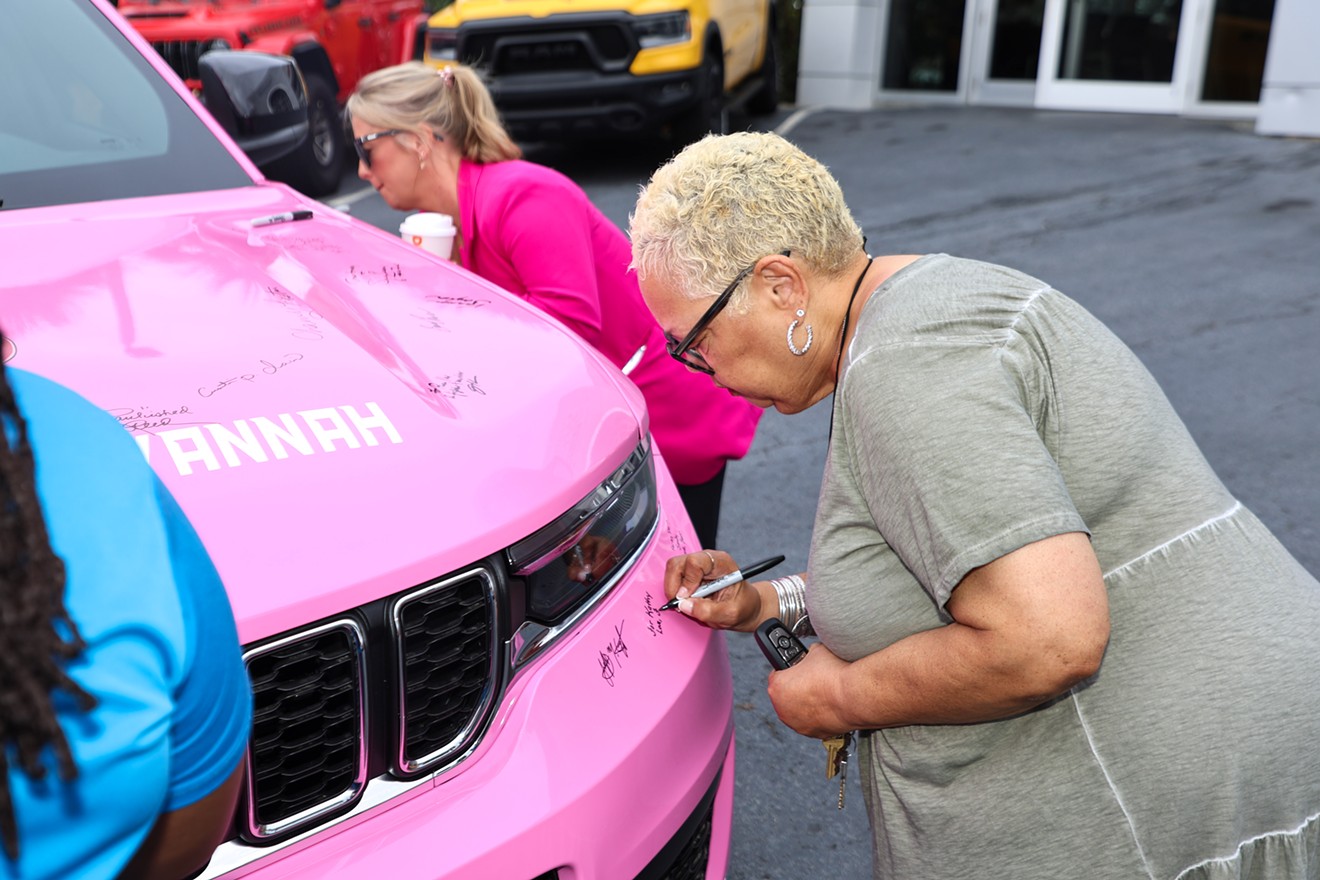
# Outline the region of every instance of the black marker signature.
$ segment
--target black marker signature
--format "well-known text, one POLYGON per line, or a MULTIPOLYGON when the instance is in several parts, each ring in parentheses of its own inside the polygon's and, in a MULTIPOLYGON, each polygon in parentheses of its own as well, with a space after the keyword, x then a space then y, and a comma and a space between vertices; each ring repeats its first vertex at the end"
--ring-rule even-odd
POLYGON ((325 339, 319 321, 324 320, 318 311, 309 307, 286 291, 274 286, 267 286, 266 291, 284 308, 298 319, 298 323, 293 326, 290 335, 298 339, 312 341, 317 341, 325 339))
POLYGON ((489 304, 490 300, 464 296, 434 294, 425 296, 426 300, 443 305, 479 308, 485 305, 489 304))
POLYGON ((285 367, 302 360, 304 356, 300 353, 288 353, 283 355, 278 364, 265 360, 261 360, 262 368, 262 372, 267 374, 272 375, 285 367))
POLYGON ((654 605, 651 596, 648 592, 645 596, 644 611, 648 619, 647 626, 648 630, 653 637, 663 635, 663 615, 658 606, 654 605))
MULTIPOLYGON (((209 398, 223 390, 240 381, 253 382, 259 377, 257 373, 248 372, 221 380, 209 385, 202 386, 197 388, 197 393, 204 398, 209 398)), ((259 360, 262 374, 273 375, 289 365, 301 361, 305 357, 300 353, 294 352, 283 355, 277 362, 264 359, 259 360)))
POLYGON ((251 382, 256 378, 254 373, 247 373, 222 380, 211 386, 202 386, 197 388, 197 393, 204 398, 209 398, 220 391, 241 380, 251 382))
POLYGON ((671 549, 680 554, 687 554, 687 548, 686 539, 682 533, 674 530, 672 525, 666 524, 666 537, 669 542, 671 549))
POLYGON ((153 429, 174 425, 181 425, 185 426, 203 424, 203 422, 175 421, 178 416, 191 416, 192 412, 187 404, 172 408, 116 407, 107 409, 108 413, 117 419, 130 432, 149 432, 153 429))
POLYGON ((623 640, 622 634, 623 622, 615 626, 615 636, 599 654, 599 661, 602 677, 612 688, 615 683, 615 675, 621 660, 628 658, 628 649, 623 640))
POLYGON ((431 393, 439 395, 451 400, 461 397, 466 397, 470 393, 486 395, 485 391, 480 387, 476 375, 466 379, 463 373, 459 372, 454 376, 445 376, 435 381, 428 381, 427 388, 431 393))
POLYGON ((368 268, 349 265, 346 278, 350 282, 358 282, 370 285, 383 284, 389 284, 395 281, 406 281, 402 271, 402 267, 398 264, 388 264, 375 268, 368 268))
POLYGON ((420 314, 414 314, 410 316, 416 320, 423 329, 447 330, 444 324, 438 316, 429 310, 423 309, 420 314))
POLYGON ((297 236, 284 238, 283 243, 287 248, 309 250, 326 253, 342 253, 344 249, 338 245, 329 243, 322 239, 297 236))

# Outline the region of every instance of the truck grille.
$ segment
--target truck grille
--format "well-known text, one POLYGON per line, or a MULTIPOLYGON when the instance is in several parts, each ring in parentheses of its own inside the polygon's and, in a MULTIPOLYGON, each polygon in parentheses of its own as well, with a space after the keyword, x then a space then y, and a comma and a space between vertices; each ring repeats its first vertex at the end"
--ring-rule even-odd
POLYGON ((482 67, 494 75, 509 75, 566 71, 620 72, 627 69, 638 49, 635 38, 625 21, 602 20, 596 17, 564 16, 554 24, 538 20, 532 27, 522 26, 517 18, 466 24, 459 28, 457 53, 466 64, 482 67))
POLYGON ((151 43, 153 49, 160 55, 179 77, 185 80, 200 79, 199 59, 208 49, 210 41, 164 41, 151 43))
POLYGON ((455 763, 474 746, 493 707, 500 676, 494 577, 485 568, 477 568, 357 609, 353 613, 246 651, 245 659, 254 694, 253 732, 249 746, 244 841, 272 844, 353 807, 373 776, 386 772, 405 778, 455 763), (367 723, 371 717, 400 719, 395 725, 367 723))

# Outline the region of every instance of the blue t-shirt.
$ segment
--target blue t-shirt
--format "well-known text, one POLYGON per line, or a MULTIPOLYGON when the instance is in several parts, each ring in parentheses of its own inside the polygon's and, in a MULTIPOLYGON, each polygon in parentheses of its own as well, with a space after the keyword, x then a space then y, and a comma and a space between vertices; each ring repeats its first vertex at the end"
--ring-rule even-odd
POLYGON ((100 701, 96 709, 83 714, 63 692, 57 692, 59 718, 80 773, 72 783, 60 782, 52 756, 45 780, 33 782, 10 762, 9 785, 15 802, 21 851, 17 864, 0 855, 0 878, 114 878, 132 857, 160 814, 192 804, 216 789, 235 768, 244 750, 251 722, 251 697, 232 614, 218 575, 198 537, 168 491, 149 468, 131 437, 108 415, 70 390, 32 374, 10 369, 7 375, 27 424, 36 464, 38 494, 54 551, 64 561, 67 578, 65 605, 88 645, 83 655, 68 667, 71 676, 100 701))

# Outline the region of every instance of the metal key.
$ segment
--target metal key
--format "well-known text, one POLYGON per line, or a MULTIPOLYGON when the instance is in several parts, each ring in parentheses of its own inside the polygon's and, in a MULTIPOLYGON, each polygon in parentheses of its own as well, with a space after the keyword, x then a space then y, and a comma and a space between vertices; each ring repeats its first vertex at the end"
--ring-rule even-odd
POLYGON ((827 780, 832 779, 839 772, 841 761, 846 761, 847 735, 837 735, 823 740, 827 753, 827 763, 826 776, 827 780))
POLYGON ((845 744, 840 753, 839 760, 839 769, 838 773, 840 781, 839 786, 839 792, 837 806, 838 810, 842 810, 844 806, 845 789, 848 761, 848 746, 851 740, 851 734, 845 735, 845 744))
POLYGON ((827 779, 833 779, 836 775, 840 775, 840 790, 838 804, 839 809, 843 809, 844 793, 844 787, 846 783, 846 772, 848 760, 848 751, 852 741, 852 732, 822 740, 827 751, 827 779))

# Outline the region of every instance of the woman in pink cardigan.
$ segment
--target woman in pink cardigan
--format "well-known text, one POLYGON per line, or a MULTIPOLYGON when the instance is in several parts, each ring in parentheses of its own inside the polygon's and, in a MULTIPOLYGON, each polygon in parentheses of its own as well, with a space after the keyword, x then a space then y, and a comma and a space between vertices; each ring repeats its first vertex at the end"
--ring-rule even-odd
POLYGON ((629 269, 632 249, 624 233, 599 211, 577 185, 559 172, 521 159, 521 151, 503 129, 487 89, 474 71, 456 64, 437 71, 416 61, 375 72, 362 79, 346 108, 359 158, 359 176, 374 186, 391 208, 449 214, 457 225, 456 260, 474 273, 524 298, 561 321, 621 368, 641 350, 641 359, 630 374, 647 401, 653 435, 673 475, 703 547, 715 548, 722 484, 727 460, 741 458, 750 446, 761 409, 729 393, 667 355, 664 335, 641 298, 636 277, 629 269))

